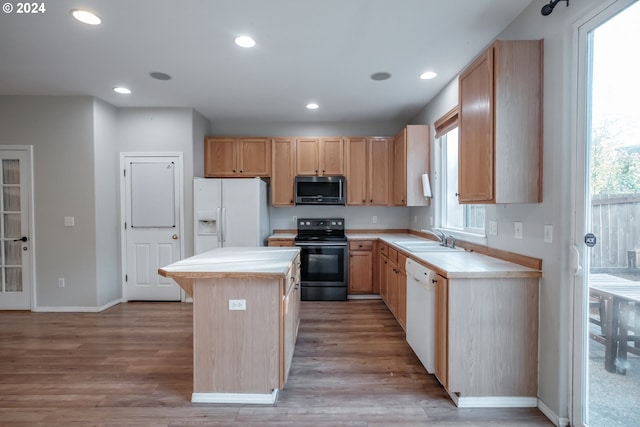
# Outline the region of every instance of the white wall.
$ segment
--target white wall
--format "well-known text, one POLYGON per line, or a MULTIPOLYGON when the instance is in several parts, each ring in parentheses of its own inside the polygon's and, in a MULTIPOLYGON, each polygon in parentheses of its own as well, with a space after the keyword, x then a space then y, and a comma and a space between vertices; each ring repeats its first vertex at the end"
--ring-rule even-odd
POLYGON ((34 201, 35 231, 32 240, 36 257, 36 288, 38 307, 95 307, 97 303, 96 276, 96 240, 95 189, 93 179, 95 173, 94 158, 93 99, 89 97, 42 97, 0 96, 0 144, 34 145, 34 201), (76 227, 63 227, 64 216, 74 216, 76 227), (66 287, 58 288, 58 278, 65 278, 66 287))
MULTIPOLYGON (((494 220, 498 222, 498 236, 488 236, 488 246, 543 259, 543 277, 540 284, 539 398, 557 417, 568 418, 571 345, 568 337, 572 319, 570 310, 571 278, 568 273, 567 251, 570 245, 571 215, 571 164, 574 153, 572 142, 574 131, 571 127, 573 102, 572 95, 578 71, 574 62, 574 23, 592 15, 602 2, 595 0, 585 0, 571 3, 569 8, 561 2, 550 16, 545 17, 540 14, 542 3, 534 2, 499 35, 497 39, 544 39, 544 95, 543 202, 538 204, 486 205, 486 221, 494 220), (554 226, 554 243, 543 243, 543 227, 546 223, 554 226), (524 239, 513 239, 513 224, 516 220, 524 223, 524 239)), ((412 123, 432 123, 457 104, 457 82, 452 82, 413 119, 412 123)), ((419 225, 411 227, 417 229, 429 226, 429 217, 437 215, 432 208, 412 208, 410 215, 420 217, 419 225)), ((435 164, 432 155, 432 172, 435 164)), ((432 154, 435 146, 432 138, 432 154)))
POLYGON ((120 242, 119 201, 118 195, 119 177, 119 160, 116 141, 117 109, 111 105, 99 100, 94 99, 93 105, 94 139, 95 188, 96 258, 97 269, 96 274, 97 300, 97 306, 101 307, 120 300, 122 296, 120 260, 119 255, 120 242))

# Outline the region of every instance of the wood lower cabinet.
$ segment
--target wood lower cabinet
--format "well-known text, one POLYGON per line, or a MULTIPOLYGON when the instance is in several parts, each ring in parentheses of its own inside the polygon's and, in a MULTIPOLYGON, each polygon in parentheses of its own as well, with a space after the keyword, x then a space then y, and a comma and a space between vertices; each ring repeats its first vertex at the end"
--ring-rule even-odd
POLYGON ((388 245, 380 243, 381 250, 379 252, 379 278, 380 294, 383 300, 402 328, 406 329, 406 272, 404 266, 406 262, 406 256, 400 253, 396 250, 388 245))
POLYGON ((529 203, 542 201, 542 113, 543 40, 538 40, 499 41, 494 43, 459 75, 459 180, 458 199, 460 203, 484 204, 503 203, 529 203))
POLYGON ((204 164, 205 177, 266 177, 270 176, 271 168, 271 144, 269 138, 245 138, 205 137, 204 145, 205 165, 204 164))
POLYGON ((538 327, 538 278, 523 277, 515 278, 445 278, 438 275, 436 287, 436 376, 459 406, 464 406, 466 398, 490 398, 491 403, 496 406, 508 403, 522 406, 535 405, 537 401, 538 327))
POLYGON ((295 206, 294 196, 295 168, 296 146, 295 139, 291 138, 276 138, 272 140, 272 168, 270 188, 271 188, 271 206, 295 206))
POLYGON ((293 237, 283 237, 271 236, 268 240, 268 246, 273 247, 291 247, 295 246, 295 241, 293 237))
POLYGON ((296 138, 296 158, 295 167, 296 175, 317 176, 315 175, 337 176, 341 176, 345 174, 344 157, 344 141, 342 137, 327 137, 323 138, 296 138))
POLYGON ((287 381, 291 365, 298 333, 300 318, 301 285, 300 280, 300 260, 299 256, 291 265, 284 285, 286 289, 283 300, 283 338, 282 342, 283 368, 281 371, 281 380, 280 382, 283 388, 287 381))
POLYGON ((349 275, 348 294, 370 294, 374 293, 374 252, 373 254, 374 241, 355 240, 349 242, 349 275))
POLYGON ((422 174, 429 173, 429 127, 425 125, 408 125, 394 137, 392 149, 390 150, 393 161, 393 166, 391 176, 392 204, 396 206, 426 206, 430 203, 424 197, 421 178, 422 174))
POLYGON ((347 205, 356 206, 384 206, 389 205, 390 161, 389 151, 391 143, 391 138, 381 137, 350 137, 345 139, 345 152, 346 174, 348 186, 347 197, 347 205))
POLYGON ((445 389, 448 389, 448 323, 447 319, 448 313, 448 279, 436 274, 435 306, 435 375, 445 389))

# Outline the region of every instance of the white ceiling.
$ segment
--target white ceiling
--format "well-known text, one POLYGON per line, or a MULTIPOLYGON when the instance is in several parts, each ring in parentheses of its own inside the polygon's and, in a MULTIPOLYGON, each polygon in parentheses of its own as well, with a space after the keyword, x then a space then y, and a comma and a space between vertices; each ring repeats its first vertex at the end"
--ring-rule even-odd
POLYGON ((447 84, 476 55, 530 4, 532 0, 54 0, 44 1, 46 13, 26 15, 0 12, 0 95, 91 95, 120 107, 192 107, 214 122, 232 119, 279 122, 314 122, 321 121, 352 122, 385 120, 406 122, 447 84), (102 25, 94 27, 76 22, 69 13, 74 8, 90 9, 102 18, 102 25), (253 49, 240 49, 232 41, 239 34, 250 34, 258 43, 253 49), (173 77, 170 81, 153 80, 148 73, 154 71, 166 72, 173 77), (389 72, 393 76, 387 81, 373 81, 368 77, 375 72, 389 72), (427 70, 435 70, 439 75, 434 81, 419 80, 418 75, 427 70), (134 93, 125 96, 114 93, 111 88, 118 85, 128 86, 134 93), (320 109, 311 112, 304 107, 310 100, 320 104, 320 109))

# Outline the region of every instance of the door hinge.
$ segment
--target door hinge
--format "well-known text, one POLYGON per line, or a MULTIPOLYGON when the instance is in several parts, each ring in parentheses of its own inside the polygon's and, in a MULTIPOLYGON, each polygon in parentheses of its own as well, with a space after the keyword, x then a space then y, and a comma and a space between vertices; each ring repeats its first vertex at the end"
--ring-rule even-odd
POLYGON ((124 169, 123 172, 123 176, 126 177, 126 169, 124 169))
POLYGON ((125 221, 124 225, 124 229, 127 230, 127 224, 125 221))
POLYGON ((125 278, 125 282, 128 282, 128 276, 126 273, 125 278))

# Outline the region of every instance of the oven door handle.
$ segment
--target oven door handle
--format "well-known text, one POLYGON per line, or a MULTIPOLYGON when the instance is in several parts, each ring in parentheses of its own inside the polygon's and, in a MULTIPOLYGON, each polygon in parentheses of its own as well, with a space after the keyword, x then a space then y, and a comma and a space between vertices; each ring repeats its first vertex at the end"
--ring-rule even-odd
POLYGON ((328 246, 343 247, 348 246, 346 242, 342 243, 330 242, 295 242, 295 246, 321 246, 325 247, 328 246))

